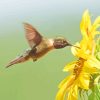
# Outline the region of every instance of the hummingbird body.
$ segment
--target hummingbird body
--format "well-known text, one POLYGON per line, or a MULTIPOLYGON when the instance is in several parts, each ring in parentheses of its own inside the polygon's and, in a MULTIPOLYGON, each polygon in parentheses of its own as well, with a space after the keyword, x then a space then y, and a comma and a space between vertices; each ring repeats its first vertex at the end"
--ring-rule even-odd
POLYGON ((28 42, 31 49, 26 50, 24 53, 13 60, 9 63, 8 64, 6 67, 8 67, 14 64, 16 64, 27 61, 30 59, 33 59, 33 61, 39 60, 38 59, 46 54, 50 51, 54 49, 58 49, 63 48, 67 46, 71 46, 72 45, 68 43, 65 38, 62 37, 53 39, 43 38, 45 37, 41 36, 39 32, 31 25, 27 23, 25 23, 24 26, 26 33, 26 38, 28 42))
POLYGON ((36 60, 48 53, 50 51, 54 49, 53 42, 53 40, 49 39, 45 39, 47 38, 43 39, 41 43, 34 49, 36 49, 35 53, 32 49, 33 53, 32 51, 31 56, 33 59, 34 62, 34 58, 36 60))

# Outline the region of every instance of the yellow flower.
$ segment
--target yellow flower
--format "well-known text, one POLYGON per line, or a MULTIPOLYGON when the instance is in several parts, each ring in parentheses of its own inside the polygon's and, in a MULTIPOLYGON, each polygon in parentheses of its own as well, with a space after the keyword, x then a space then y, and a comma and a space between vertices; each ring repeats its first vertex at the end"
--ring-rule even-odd
POLYGON ((65 100, 65 98, 67 98, 66 100, 77 100, 78 98, 78 90, 79 88, 88 90, 89 88, 90 79, 92 74, 99 73, 100 71, 100 62, 96 59, 94 55, 95 45, 95 41, 94 39, 96 34, 99 34, 99 31, 97 29, 100 25, 99 26, 100 22, 100 17, 99 17, 95 20, 93 24, 91 23, 90 16, 88 12, 88 10, 86 10, 83 15, 82 20, 80 25, 81 31, 83 37, 81 41, 79 42, 81 43, 76 43, 76 46, 80 47, 80 49, 78 48, 72 47, 72 51, 73 55, 75 55, 78 59, 78 60, 71 63, 66 66, 65 65, 64 71, 70 71, 71 75, 70 76, 65 78, 60 84, 59 86, 59 90, 56 97, 56 100, 65 100))

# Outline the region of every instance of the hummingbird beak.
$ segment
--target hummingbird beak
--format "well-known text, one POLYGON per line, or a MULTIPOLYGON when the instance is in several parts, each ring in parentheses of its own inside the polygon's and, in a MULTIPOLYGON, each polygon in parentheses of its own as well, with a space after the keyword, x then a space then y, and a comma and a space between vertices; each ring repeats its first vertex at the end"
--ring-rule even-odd
POLYGON ((73 45, 69 43, 68 47, 69 46, 72 46, 76 48, 80 49, 80 47, 73 45))

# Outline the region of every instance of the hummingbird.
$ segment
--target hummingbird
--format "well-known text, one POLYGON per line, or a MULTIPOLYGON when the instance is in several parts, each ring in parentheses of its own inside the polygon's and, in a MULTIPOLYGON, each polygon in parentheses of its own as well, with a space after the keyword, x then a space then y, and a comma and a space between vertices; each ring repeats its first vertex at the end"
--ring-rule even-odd
POLYGON ((28 49, 22 54, 14 59, 8 63, 6 67, 10 67, 12 65, 20 63, 27 61, 31 59, 34 61, 36 61, 40 58, 42 57, 50 51, 55 49, 59 49, 63 48, 67 46, 74 46, 70 44, 64 37, 60 37, 52 38, 50 39, 42 36, 31 24, 25 23, 24 22, 25 36, 27 41, 30 47, 29 49, 28 49))

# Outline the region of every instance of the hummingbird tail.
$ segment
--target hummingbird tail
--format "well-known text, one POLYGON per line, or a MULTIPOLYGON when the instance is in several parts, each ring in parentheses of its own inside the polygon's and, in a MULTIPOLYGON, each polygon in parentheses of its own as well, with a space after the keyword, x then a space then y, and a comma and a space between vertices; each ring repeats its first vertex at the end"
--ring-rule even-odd
POLYGON ((27 56, 20 55, 22 56, 20 56, 16 58, 6 65, 6 69, 7 68, 15 64, 21 63, 27 61, 29 58, 29 56, 25 55, 27 56))

